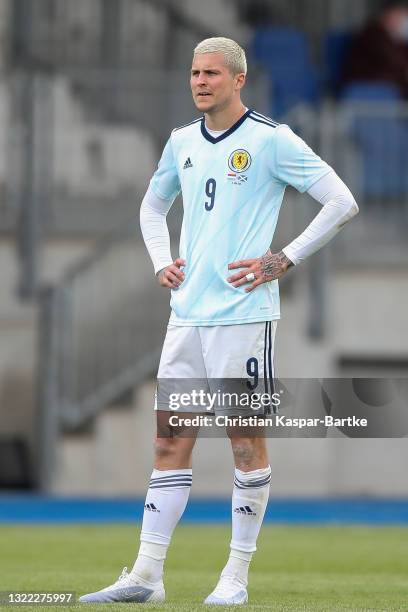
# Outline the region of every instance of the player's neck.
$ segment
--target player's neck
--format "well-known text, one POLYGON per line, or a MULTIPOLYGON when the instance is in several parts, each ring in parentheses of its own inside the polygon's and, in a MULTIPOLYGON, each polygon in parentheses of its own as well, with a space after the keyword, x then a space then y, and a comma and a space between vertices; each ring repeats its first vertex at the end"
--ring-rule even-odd
POLYGON ((205 113, 205 124, 208 129, 216 131, 226 130, 233 126, 242 116, 246 112, 246 108, 240 101, 237 106, 233 108, 229 107, 227 109, 216 111, 212 113, 205 113))

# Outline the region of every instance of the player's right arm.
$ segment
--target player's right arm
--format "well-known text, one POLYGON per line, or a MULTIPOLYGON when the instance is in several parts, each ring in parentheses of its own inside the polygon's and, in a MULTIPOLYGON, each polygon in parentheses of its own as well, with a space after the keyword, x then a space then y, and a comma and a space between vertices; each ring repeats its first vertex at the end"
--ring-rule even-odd
POLYGON ((179 257, 173 262, 170 247, 170 240, 166 218, 173 203, 180 190, 180 183, 170 138, 165 147, 157 169, 150 182, 149 187, 143 199, 140 211, 140 223, 143 236, 147 249, 152 260, 155 272, 161 286, 176 289, 184 279, 184 274, 180 268, 186 263, 179 257))

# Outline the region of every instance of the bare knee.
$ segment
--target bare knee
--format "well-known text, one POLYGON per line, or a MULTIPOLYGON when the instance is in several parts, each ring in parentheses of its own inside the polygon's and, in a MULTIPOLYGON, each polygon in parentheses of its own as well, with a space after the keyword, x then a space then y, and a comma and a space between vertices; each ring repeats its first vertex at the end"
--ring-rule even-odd
POLYGON ((176 449, 175 440, 170 438, 163 438, 157 437, 154 443, 155 458, 159 459, 163 459, 173 457, 176 453, 176 449))
POLYGON ((266 446, 264 440, 253 438, 231 438, 231 443, 236 467, 244 471, 254 470, 267 467, 268 461, 266 446))
POLYGON ((237 466, 249 466, 252 464, 254 457, 254 446, 251 440, 241 439, 232 439, 231 441, 234 458, 237 466))
POLYGON ((188 440, 187 444, 185 439, 177 438, 163 438, 157 437, 154 444, 155 458, 155 467, 158 469, 181 469, 191 467, 191 456, 193 444, 188 440))

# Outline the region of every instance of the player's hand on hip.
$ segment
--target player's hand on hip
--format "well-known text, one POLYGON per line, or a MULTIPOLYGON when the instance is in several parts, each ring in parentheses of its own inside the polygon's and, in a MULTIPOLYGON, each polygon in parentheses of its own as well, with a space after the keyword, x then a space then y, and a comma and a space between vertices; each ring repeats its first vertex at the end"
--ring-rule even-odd
POLYGON ((274 255, 269 249, 266 254, 259 258, 244 260, 233 262, 228 265, 228 269, 232 270, 240 268, 244 269, 226 279, 235 287, 246 285, 245 292, 250 292, 258 286, 264 283, 281 278, 292 265, 293 267, 293 263, 282 251, 274 255))
POLYGON ((178 288, 184 280, 185 276, 184 272, 181 269, 186 263, 184 259, 178 258, 172 264, 164 268, 157 273, 158 280, 160 285, 167 288, 174 289, 178 289, 178 288))

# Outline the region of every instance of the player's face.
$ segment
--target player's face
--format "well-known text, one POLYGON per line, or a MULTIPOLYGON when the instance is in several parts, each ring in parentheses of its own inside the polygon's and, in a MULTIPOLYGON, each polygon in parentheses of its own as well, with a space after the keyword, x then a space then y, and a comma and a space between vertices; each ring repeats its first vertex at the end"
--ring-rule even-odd
POLYGON ((244 84, 245 78, 243 74, 237 75, 233 75, 225 63, 224 55, 221 53, 194 54, 191 72, 191 77, 190 81, 193 99, 198 110, 204 113, 209 113, 227 108, 244 84))

